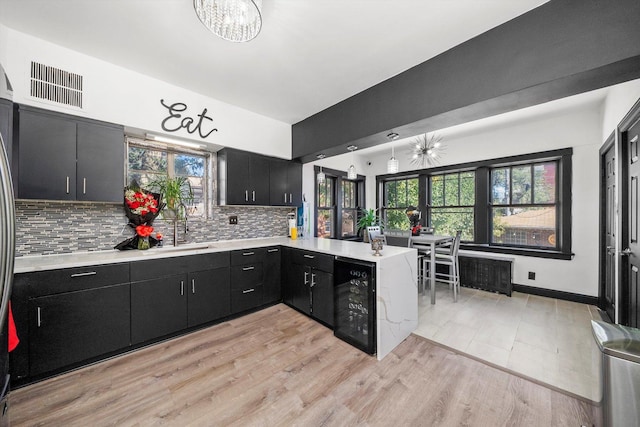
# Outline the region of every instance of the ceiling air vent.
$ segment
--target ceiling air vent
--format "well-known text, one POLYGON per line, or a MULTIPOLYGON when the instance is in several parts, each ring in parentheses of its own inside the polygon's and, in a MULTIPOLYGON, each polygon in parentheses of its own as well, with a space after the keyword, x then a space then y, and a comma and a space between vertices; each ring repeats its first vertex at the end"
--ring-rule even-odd
POLYGON ((75 107, 82 108, 83 102, 83 76, 54 67, 49 66, 35 62, 31 62, 31 81, 30 94, 32 97, 75 107))

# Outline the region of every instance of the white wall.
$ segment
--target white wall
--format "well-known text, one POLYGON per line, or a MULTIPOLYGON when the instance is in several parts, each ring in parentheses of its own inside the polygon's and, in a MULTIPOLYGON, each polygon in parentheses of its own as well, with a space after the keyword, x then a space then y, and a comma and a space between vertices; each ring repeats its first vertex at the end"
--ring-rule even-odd
POLYGON ((629 82, 627 82, 611 87, 606 97, 603 108, 602 129, 603 132, 602 139, 603 144, 606 139, 616 128, 616 127, 635 103, 640 97, 640 78, 629 82))
MULTIPOLYGON (((572 250, 575 254, 574 259, 569 261, 517 256, 514 265, 513 283, 592 296, 598 296, 598 151, 602 141, 602 115, 600 103, 592 103, 567 112, 493 125, 478 130, 458 132, 453 129, 440 132, 447 149, 441 160, 441 166, 570 147, 574 149, 573 160, 572 250), (536 273, 536 281, 527 279, 529 270, 536 273)), ((386 173, 386 162, 391 155, 390 149, 371 154, 361 153, 360 165, 367 175, 367 207, 375 207, 375 175, 386 173)), ((413 170, 409 165, 408 142, 396 147, 395 156, 400 161, 400 171, 413 170)), ((308 194, 313 192, 313 182, 312 165, 304 165, 305 190, 308 194)), ((333 167, 346 164, 342 159, 328 158, 321 164, 333 167)))
MULTIPOLYGON (((219 129, 203 141, 215 145, 232 147, 284 158, 291 158, 291 126, 287 124, 146 76, 89 56, 62 47, 0 25, 0 59, 14 87, 14 102, 26 104, 120 124, 162 134, 169 134, 161 129, 161 121, 168 116, 167 109, 160 104, 160 99, 164 99, 166 103, 183 102, 189 107, 184 114, 193 117, 207 108, 207 115, 213 119, 212 127, 219 129), (32 60, 83 75, 84 79, 85 107, 82 111, 33 99, 29 95, 29 67, 32 60), (3 54, 2 45, 6 40, 6 50, 3 54)), ((181 129, 171 135, 203 142, 200 137, 181 129)))

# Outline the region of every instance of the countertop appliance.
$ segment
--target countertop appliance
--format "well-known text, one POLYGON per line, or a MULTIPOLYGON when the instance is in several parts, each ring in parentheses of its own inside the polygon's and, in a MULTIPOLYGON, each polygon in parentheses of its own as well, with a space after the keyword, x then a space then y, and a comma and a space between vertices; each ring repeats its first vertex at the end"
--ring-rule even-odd
POLYGON ((376 286, 375 275, 376 265, 372 263, 340 257, 336 257, 334 268, 334 313, 335 319, 334 332, 335 336, 369 354, 376 354, 376 303, 375 292, 376 286))
MULTIPOLYGON (((8 324, 7 319, 14 269, 15 243, 15 209, 9 159, 8 159, 2 134, 0 132, 0 298, 0 419, 0 426, 9 425, 8 402, 9 383, 8 354, 8 324)), ((3 98, 11 100, 12 94, 11 86, 2 66, 0 64, 0 94, 3 98)))

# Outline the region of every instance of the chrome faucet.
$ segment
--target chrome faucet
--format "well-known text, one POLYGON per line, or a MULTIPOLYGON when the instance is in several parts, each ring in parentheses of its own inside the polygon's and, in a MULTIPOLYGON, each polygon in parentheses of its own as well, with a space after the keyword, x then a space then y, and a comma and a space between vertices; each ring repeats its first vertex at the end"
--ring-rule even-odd
POLYGON ((176 210, 176 215, 173 221, 173 247, 177 247, 179 242, 178 235, 178 229, 179 213, 181 210, 184 214, 184 231, 185 237, 184 241, 186 242, 186 234, 188 231, 188 222, 187 209, 185 204, 181 203, 178 207, 177 212, 176 210))

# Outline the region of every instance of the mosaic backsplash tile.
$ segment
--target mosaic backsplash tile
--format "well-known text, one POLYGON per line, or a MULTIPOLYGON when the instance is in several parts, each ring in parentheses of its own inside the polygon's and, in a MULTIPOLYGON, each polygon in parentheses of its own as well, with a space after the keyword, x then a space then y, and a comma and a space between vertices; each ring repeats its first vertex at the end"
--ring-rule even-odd
MULTIPOLYGON (((118 243, 134 235, 133 229, 127 225, 128 221, 124 213, 122 204, 90 203, 20 200, 16 200, 16 256, 68 253, 80 251, 89 251, 110 250, 118 243)), ((237 239, 287 236, 287 214, 293 210, 289 208, 225 206, 214 206, 210 219, 194 218, 188 219, 186 235, 184 222, 179 224, 180 239, 190 243, 237 239), (237 215, 238 225, 230 225, 228 216, 237 215)), ((152 224, 156 230, 164 235, 165 242, 171 244, 173 237, 173 223, 159 218, 152 224)))

